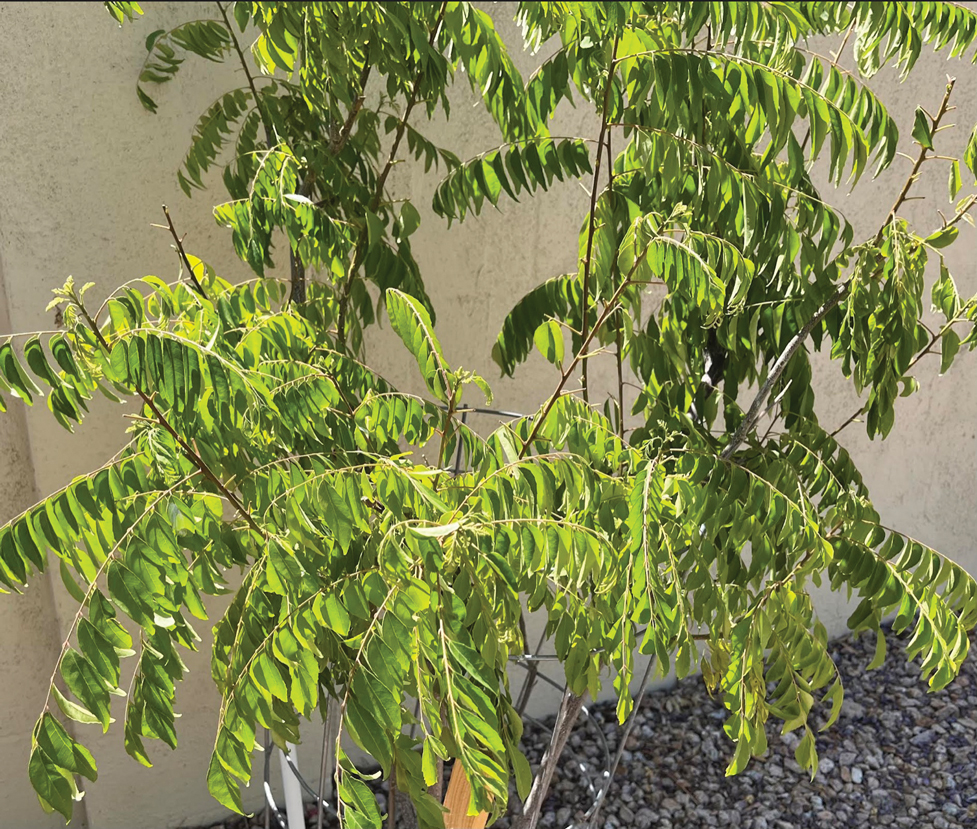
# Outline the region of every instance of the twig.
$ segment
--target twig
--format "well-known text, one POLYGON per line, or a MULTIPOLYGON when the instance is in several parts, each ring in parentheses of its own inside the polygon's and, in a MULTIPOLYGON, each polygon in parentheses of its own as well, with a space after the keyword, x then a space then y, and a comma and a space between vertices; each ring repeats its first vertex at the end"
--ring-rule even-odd
POLYGON ((837 429, 829 434, 833 438, 855 421, 865 410, 865 406, 862 406, 857 410, 843 423, 837 429))
POLYGON ((266 134, 266 142, 269 149, 277 143, 274 139, 275 133, 272 123, 263 107, 255 85, 254 78, 228 16, 223 3, 216 3, 229 34, 250 88, 254 102, 262 121, 266 134))
MULTIPOLYGON (((254 78, 224 6, 220 1, 216 3, 232 40, 233 45, 246 78, 265 131, 266 143, 269 149, 276 145, 277 132, 262 103, 255 85, 254 78)), ((306 297, 305 270, 300 258, 297 253, 290 248, 290 280, 291 284, 290 301, 299 303, 304 302, 306 297)))
MULTIPOLYGON (((136 393, 153 413, 157 421, 174 439, 187 459, 195 466, 202 475, 213 483, 227 500, 239 513, 253 530, 262 536, 266 535, 240 500, 224 484, 174 428, 155 404, 153 398, 137 387, 133 387, 136 393)), ((111 354, 111 348, 85 307, 78 302, 79 308, 100 344, 107 354, 111 354)))
MULTIPOLYGON (((403 116, 399 123, 398 128, 385 165, 377 181, 376 188, 368 208, 372 213, 378 208, 383 192, 385 183, 394 164, 401 141, 406 131, 407 122, 417 101, 421 83, 423 79, 423 72, 419 71, 410 92, 403 116)), ((340 299, 337 323, 337 337, 339 345, 344 345, 346 338, 346 323, 351 292, 356 275, 365 254, 368 235, 365 226, 360 234, 344 284, 340 299)), ((429 34, 429 48, 433 46, 441 29, 447 5, 446 0, 441 5, 437 19, 429 34)))
POLYGON ((183 246, 182 239, 178 234, 175 228, 167 207, 164 203, 162 207, 167 223, 168 228, 175 242, 180 257, 187 270, 191 282, 200 295, 206 299, 207 295, 202 285, 198 280, 183 246))
MULTIPOLYGON (((535 683, 539 668, 539 664, 538 660, 533 658, 526 667, 527 675, 515 706, 517 713, 522 716, 528 704, 529 696, 535 683)), ((532 653, 532 656, 537 657, 545 640, 545 625, 535 649, 532 653)), ((525 646, 525 634, 524 636, 524 648, 525 646)))
MULTIPOLYGON (((768 395, 783 373, 790 359, 814 328, 839 304, 846 298, 849 290, 850 282, 844 282, 836 291, 816 312, 816 313, 790 341, 771 369, 766 382, 761 387, 739 427, 720 454, 721 460, 729 460, 759 419, 768 395)), ((920 152, 904 185, 874 239, 875 247, 881 243, 886 227, 892 220, 908 197, 909 192, 926 157, 928 148, 921 146, 920 152)), ((956 79, 948 78, 944 96, 937 114, 933 119, 934 130, 947 111, 950 96, 956 79)))
POLYGON ((600 316, 582 344, 580 349, 563 373, 556 389, 535 419, 533 428, 523 445, 519 455, 520 459, 524 458, 549 413, 562 393, 567 381, 580 361, 584 359, 590 343, 602 327, 610 315, 616 310, 618 301, 625 289, 633 284, 630 278, 647 256, 648 248, 645 248, 632 267, 630 272, 608 302, 600 316))
POLYGON ((765 402, 771 391, 779 380, 791 358, 811 332, 848 294, 848 285, 847 281, 837 289, 834 295, 819 308, 814 315, 790 341, 771 369, 766 382, 761 387, 735 433, 719 455, 722 460, 729 460, 759 419, 762 413, 765 402))
MULTIPOLYGON (((581 311, 581 337, 586 339, 588 331, 588 322, 593 241, 596 229, 596 204, 600 188, 599 184, 602 158, 605 145, 605 137, 608 131, 608 109, 616 62, 617 36, 615 36, 603 98, 603 106, 601 110, 601 122, 590 199, 587 245, 583 267, 581 311)), ((584 361, 582 375, 583 397, 585 401, 589 401, 588 377, 588 364, 584 361)))
POLYGON ((337 728, 338 704, 335 699, 330 698, 327 703, 326 716, 324 726, 323 742, 320 761, 320 780, 317 793, 317 812, 316 829, 323 829, 324 813, 324 800, 326 781, 332 779, 334 768, 336 764, 336 757, 334 751, 330 751, 330 740, 337 728))
POLYGON ((395 761, 388 780, 388 796, 387 800, 388 814, 388 819, 387 823, 388 829, 396 829, 397 823, 397 795, 396 770, 396 761, 395 761))
POLYGON ((372 68, 369 58, 369 46, 368 44, 364 68, 360 77, 360 93, 351 106, 345 122, 332 148, 333 155, 338 155, 343 149, 349 138, 356 119, 365 101, 366 88, 372 68))
POLYGON ((618 390, 619 424, 619 437, 623 442, 625 433, 624 420, 624 391, 623 368, 623 322, 618 327, 616 331, 617 346, 615 354, 616 360, 618 390))

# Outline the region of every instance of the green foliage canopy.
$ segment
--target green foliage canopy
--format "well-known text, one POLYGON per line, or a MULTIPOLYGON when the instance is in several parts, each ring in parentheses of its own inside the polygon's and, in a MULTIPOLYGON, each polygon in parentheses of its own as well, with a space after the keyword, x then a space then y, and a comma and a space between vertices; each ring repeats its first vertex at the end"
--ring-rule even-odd
MULTIPOLYGON (((300 719, 337 700, 344 732, 411 796, 422 827, 443 826, 440 804, 429 795, 440 759, 461 759, 473 785, 473 806, 496 816, 506 808, 510 774, 526 798, 533 786, 505 669, 525 650, 525 610, 542 613, 572 695, 597 694, 610 669, 624 721, 636 650, 683 676, 697 669, 724 698, 734 774, 765 749, 768 718, 803 731, 796 758, 813 773, 818 765, 809 714, 820 699, 836 719, 844 694, 807 588, 823 581, 861 596, 849 626, 874 630, 891 613, 933 689, 943 688, 960 668, 977 615, 977 583, 958 566, 926 545, 882 525, 854 463, 817 417, 807 344, 828 351, 859 392, 870 437, 891 431, 897 398, 917 390, 911 372, 923 356, 939 349, 946 372, 960 349, 977 347, 977 299, 962 299, 942 257, 977 199, 977 130, 948 178, 954 213, 937 228, 913 229, 899 213, 916 175, 934 155, 953 82, 936 110, 916 112, 914 169, 877 235, 864 241, 814 187, 811 165, 825 163, 832 181, 856 184, 869 168, 889 177, 899 129, 865 81, 889 61, 910 74, 925 45, 973 60, 977 16, 950 3, 523 3, 518 14, 529 44, 555 47, 531 78, 520 77, 488 14, 466 3, 233 3, 206 19, 150 34, 136 94, 154 113, 153 87, 172 80, 188 56, 242 63, 246 84, 222 94, 199 119, 178 179, 189 196, 221 165, 229 199, 214 212, 257 277, 232 285, 180 248, 186 281, 127 284, 95 309, 70 279, 57 295, 65 330, 0 345, 0 390, 30 405, 39 396, 64 428, 80 422, 96 392, 139 406, 125 450, 0 528, 0 584, 18 591, 53 561, 78 606, 44 710, 34 731, 29 773, 42 804, 70 817, 80 775, 95 780, 95 759, 53 714, 108 730, 123 696, 125 750, 147 766, 146 738, 176 747, 175 694, 211 595, 234 594, 215 627, 211 674, 222 698, 207 781, 216 800, 240 812, 259 725, 281 746, 300 741, 300 719), (409 199, 391 200, 385 182, 403 153, 444 173, 431 206, 449 222, 577 178, 592 188, 575 272, 541 281, 505 319, 493 356, 507 376, 537 347, 560 374, 537 412, 480 437, 458 419, 467 385, 491 394, 482 377, 454 367, 436 339, 435 316, 409 242, 421 218, 409 199), (408 122, 414 111, 449 113, 448 84, 463 71, 497 123, 504 144, 464 163, 408 122), (416 362, 430 399, 403 394, 362 362, 362 331, 382 308, 416 362), (626 431, 622 397, 589 401, 587 354, 607 348, 641 388, 626 431), (575 97, 593 107, 601 123, 596 137, 554 139, 547 126, 556 106, 575 97), (857 73, 807 49, 808 39, 825 34, 854 49, 857 73), (930 297, 946 323, 934 332, 923 323, 925 266, 940 263, 930 297), (273 269, 274 243, 287 244, 292 273, 280 280, 273 269), (436 464, 418 464, 403 446, 436 448, 436 464), (444 468, 459 446, 468 471, 452 478, 444 468), (121 659, 136 660, 131 687, 120 689, 121 659), (563 391, 583 371, 583 396, 563 391), (758 431, 765 412, 782 428, 758 431)), ((378 828, 382 819, 363 774, 337 742, 337 793, 343 825, 378 828)), ((119 23, 142 14, 136 3, 106 3, 119 23)))

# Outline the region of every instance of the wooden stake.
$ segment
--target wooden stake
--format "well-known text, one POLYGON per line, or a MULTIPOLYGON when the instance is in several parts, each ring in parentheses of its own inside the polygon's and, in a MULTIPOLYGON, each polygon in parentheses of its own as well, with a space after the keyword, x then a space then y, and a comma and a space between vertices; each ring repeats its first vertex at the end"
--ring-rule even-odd
POLYGON ((484 812, 471 816, 467 813, 471 797, 471 786, 461 761, 456 760, 452 768, 452 772, 444 802, 447 812, 444 817, 444 822, 446 829, 485 829, 488 817, 488 813, 484 812))

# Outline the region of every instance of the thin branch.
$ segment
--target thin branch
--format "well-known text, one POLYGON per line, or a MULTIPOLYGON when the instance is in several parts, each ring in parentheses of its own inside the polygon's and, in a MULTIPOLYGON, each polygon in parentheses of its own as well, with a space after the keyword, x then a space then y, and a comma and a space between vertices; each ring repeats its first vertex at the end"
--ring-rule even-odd
MULTIPOLYGON (((453 388, 449 400, 444 422, 441 432, 437 460, 437 469, 443 470, 446 460, 445 456, 448 438, 452 426, 452 422, 455 415, 457 393, 453 388)), ((432 485, 432 489, 437 493, 440 481, 441 471, 435 475, 432 485)), ((459 435, 459 452, 461 438, 459 435)))
POLYGON ((398 792, 396 780, 396 759, 394 761, 388 781, 388 796, 387 800, 388 816, 387 825, 388 829, 396 829, 397 823, 397 792, 398 792))
POLYGON ((606 783, 599 793, 587 821, 587 829, 597 829, 599 816, 602 805, 613 783, 616 772, 619 766, 629 738, 635 726, 639 713, 655 663, 655 657, 651 657, 647 665, 639 687, 639 692, 634 701, 634 705, 631 714, 619 739, 618 747, 608 772, 606 783))
MULTIPOLYGON (((269 150, 278 143, 276 139, 277 135, 273 122, 263 106, 256 87, 254 78, 224 6, 221 2, 216 2, 233 43, 265 131, 266 143, 269 150)), ((290 301, 298 303, 304 302, 306 297, 305 270, 301 259, 295 251, 290 249, 290 301)), ((301 189, 305 190, 305 181, 301 189)))
MULTIPOLYGON (((720 454, 720 458, 725 461, 729 460, 756 424, 764 408, 765 401, 785 370, 791 358, 811 332, 836 307, 847 297, 851 282, 844 282, 836 291, 817 311, 814 315, 790 341, 771 369, 766 382, 762 385, 740 425, 720 454)), ((910 190, 927 155, 927 148, 921 145, 920 152, 904 185, 874 239, 874 245, 878 246, 881 242, 887 225, 892 221, 907 198, 910 190)), ((947 111, 950 96, 956 79, 948 78, 944 96, 937 114, 933 119, 934 130, 947 111)))
MULTIPOLYGON (((580 349, 571 362, 563 372, 556 389, 535 419, 534 425, 520 452, 520 459, 525 456, 536 437, 543 423, 563 391, 567 381, 586 354, 588 347, 607 319, 616 309, 619 300, 625 289, 632 284, 629 273, 629 278, 624 279, 606 306, 604 310, 582 344, 580 349)), ((637 269, 647 254, 647 247, 638 258, 632 267, 631 274, 637 269)))
POLYGON ((167 207, 164 203, 162 207, 167 223, 168 228, 175 242, 180 257, 188 272, 190 281, 201 296, 206 299, 207 295, 204 288, 195 275, 194 270, 184 249, 182 238, 178 234, 175 228, 167 207))
POLYGON ((616 333, 617 342, 615 355, 616 361, 618 392, 619 422, 619 436, 623 442, 625 433, 624 420, 624 391, 623 368, 623 321, 617 328, 616 333))
POLYGON ((373 65, 369 61, 369 47, 367 47, 367 55, 364 67, 359 80, 360 92, 350 109, 345 122, 332 148, 333 155, 338 155, 344 148, 349 138, 356 119, 365 101, 366 88, 373 65))
POLYGON ((305 267, 299 255, 296 251, 290 249, 290 293, 289 298, 290 302, 300 304, 306 302, 306 276, 305 267))
POLYGON ((272 123, 262 105, 255 85, 255 81, 247 61, 226 11, 222 2, 216 2, 217 6, 232 40, 233 45, 246 78, 265 130, 267 144, 269 149, 277 143, 274 139, 275 133, 272 123))
MULTIPOLYGON (((601 114, 601 122, 590 199, 588 234, 585 257, 583 265, 581 311, 581 336, 586 339, 588 331, 588 318, 590 299, 590 288, 593 244, 596 228, 596 205, 600 188, 600 176, 605 140, 608 130, 609 115, 608 111, 616 61, 618 38, 615 36, 607 78, 605 84, 601 114)), ((583 397, 585 401, 589 401, 588 376, 588 366, 584 361, 582 375, 583 397)))
MULTIPOLYGON (((419 71, 410 92, 403 116, 400 122, 386 163, 378 179, 376 188, 369 206, 371 212, 376 211, 381 199, 386 181, 395 162, 400 144, 406 130, 408 120, 417 101, 424 72, 419 71)), ((365 255, 368 236, 365 227, 360 234, 344 284, 342 294, 340 298, 337 325, 337 337, 340 344, 345 345, 348 308, 352 288, 358 270, 365 255)), ((446 0, 441 5, 437 19, 429 34, 429 47, 433 47, 441 29, 447 5, 446 0)))
MULTIPOLYGON (((921 146, 920 151, 907 179, 894 204, 875 238, 876 246, 881 242, 885 227, 895 216, 902 205, 907 199, 909 191, 915 181, 919 170, 926 158, 928 150, 925 146, 921 146)), ((937 114, 932 120, 932 129, 935 130, 948 109, 949 99, 955 84, 955 78, 948 78, 943 99, 937 114)))
POLYGON ((833 438, 850 425, 865 411, 865 406, 862 406, 852 414, 849 418, 829 435, 833 438))
MULTIPOLYGON (((158 423, 174 438, 184 455, 198 470, 202 475, 213 483, 221 493, 246 521, 252 530, 264 537, 265 533, 235 494, 231 492, 188 443, 179 434, 155 404, 153 398, 137 387, 133 387, 136 393, 153 413, 158 423)), ((78 302, 79 308, 98 341, 107 354, 111 354, 111 348, 85 307, 78 302)))

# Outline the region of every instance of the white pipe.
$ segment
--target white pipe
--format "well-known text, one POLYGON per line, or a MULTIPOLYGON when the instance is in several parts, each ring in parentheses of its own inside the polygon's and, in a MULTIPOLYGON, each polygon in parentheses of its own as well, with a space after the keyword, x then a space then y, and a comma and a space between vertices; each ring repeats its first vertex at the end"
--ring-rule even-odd
MULTIPOLYGON (((287 820, 289 829, 306 829, 304 807, 300 782, 291 768, 284 752, 279 753, 287 820)), ((289 754, 295 767, 296 773, 298 770, 298 761, 296 745, 287 743, 289 754)))

